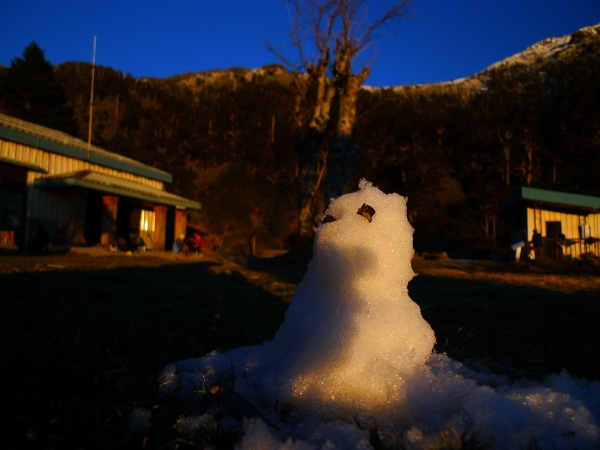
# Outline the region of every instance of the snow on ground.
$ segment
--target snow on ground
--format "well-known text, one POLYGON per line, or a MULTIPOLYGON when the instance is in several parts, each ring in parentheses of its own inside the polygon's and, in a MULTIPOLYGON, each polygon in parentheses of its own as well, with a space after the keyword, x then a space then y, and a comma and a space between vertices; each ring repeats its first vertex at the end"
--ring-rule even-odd
MULTIPOLYGON (((163 392, 177 392, 184 397, 219 389, 223 391, 222 403, 236 413, 225 417, 222 427, 245 428, 239 448, 290 449, 327 448, 371 448, 372 430, 379 426, 378 438, 385 444, 394 446, 394 436, 407 448, 431 448, 440 441, 440 431, 475 433, 478 440, 491 443, 494 449, 527 447, 533 437, 540 448, 598 448, 600 444, 600 384, 573 379, 565 372, 549 377, 542 385, 529 381, 511 382, 495 375, 475 372, 443 355, 433 353, 434 333, 408 294, 407 284, 414 275, 411 268, 413 230, 406 217, 406 199, 396 194, 385 194, 362 179, 358 191, 333 200, 316 232, 313 258, 286 314, 285 321, 273 340, 258 346, 246 347, 171 364, 160 375, 163 392)), ((212 420, 211 412, 203 411, 196 416, 181 419, 179 427, 197 433, 212 420)))

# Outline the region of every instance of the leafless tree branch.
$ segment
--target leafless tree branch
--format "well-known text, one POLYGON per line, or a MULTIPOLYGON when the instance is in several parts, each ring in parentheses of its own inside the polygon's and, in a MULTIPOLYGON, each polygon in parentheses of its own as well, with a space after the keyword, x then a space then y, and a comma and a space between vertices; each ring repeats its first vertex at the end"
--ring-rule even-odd
POLYGON ((357 103, 360 87, 371 72, 367 65, 355 74, 352 64, 358 55, 367 49, 377 37, 378 30, 404 17, 411 0, 400 0, 374 21, 369 21, 367 0, 285 0, 290 16, 289 45, 297 52, 298 62, 293 62, 281 48, 277 48, 268 41, 267 48, 285 64, 296 72, 297 92, 294 109, 294 124, 302 137, 296 141, 299 158, 299 232, 301 236, 309 236, 312 231, 313 222, 322 205, 332 197, 342 193, 360 162, 360 146, 352 140, 352 133, 357 120, 357 103), (324 137, 333 130, 333 140, 330 146, 323 146, 324 137), (310 104, 310 118, 302 115, 303 105, 310 104), (301 70, 307 73, 306 83, 301 83, 300 76, 301 70), (331 107, 338 122, 331 124, 331 107))

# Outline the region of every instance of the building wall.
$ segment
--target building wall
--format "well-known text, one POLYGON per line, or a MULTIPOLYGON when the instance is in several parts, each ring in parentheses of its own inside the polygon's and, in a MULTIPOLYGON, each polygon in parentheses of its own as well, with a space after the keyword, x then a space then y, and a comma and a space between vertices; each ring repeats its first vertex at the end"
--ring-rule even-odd
POLYGON ((12 159, 17 161, 36 165, 42 168, 49 173, 43 174, 29 171, 27 183, 32 184, 35 179, 47 176, 61 175, 83 170, 90 170, 126 180, 135 182, 155 188, 155 189, 164 190, 164 182, 102 166, 78 159, 63 155, 56 154, 24 145, 0 139, 0 157, 12 159))
POLYGON ((41 189, 34 186, 35 180, 43 177, 67 174, 85 170, 89 170, 151 187, 160 190, 164 190, 164 182, 102 166, 67 156, 49 152, 17 143, 0 139, 0 157, 35 165, 45 170, 46 174, 28 171, 26 180, 27 188, 27 198, 26 215, 27 227, 24 231, 27 237, 27 241, 31 242, 42 225, 50 239, 50 243, 62 240, 65 236, 70 244, 85 244, 84 234, 85 222, 86 196, 84 192, 74 189, 69 189, 64 191, 56 190, 41 189))
POLYGON ((136 209, 132 215, 132 225, 136 225, 139 227, 138 234, 143 240, 148 250, 151 250, 155 248, 154 238, 156 227, 156 215, 154 210, 136 209))
POLYGON ((564 212, 550 211, 542 209, 528 207, 527 210, 527 235, 530 240, 536 228, 545 239, 547 235, 546 222, 561 222, 561 229, 567 240, 575 241, 575 244, 568 249, 567 253, 574 257, 578 257, 583 253, 594 251, 592 247, 588 246, 581 240, 580 231, 580 226, 589 225, 591 230, 591 236, 596 237, 600 237, 600 214, 595 214, 583 215, 564 212))
POLYGON ((74 190, 60 191, 53 191, 38 189, 30 185, 28 189, 28 206, 27 210, 28 224, 28 238, 30 242, 37 232, 40 225, 42 226, 51 239, 51 243, 58 245, 70 244, 75 245, 85 245, 84 235, 86 204, 86 196, 83 192, 74 190))

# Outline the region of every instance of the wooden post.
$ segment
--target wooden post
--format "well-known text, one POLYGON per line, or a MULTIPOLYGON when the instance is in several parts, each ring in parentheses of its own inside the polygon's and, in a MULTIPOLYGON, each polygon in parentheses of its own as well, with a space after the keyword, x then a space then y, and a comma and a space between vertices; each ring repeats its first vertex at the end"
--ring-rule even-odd
POLYGON ((176 209, 175 212, 174 238, 175 240, 180 237, 180 235, 186 235, 187 223, 187 210, 176 209))
POLYGON ((116 238, 117 216, 119 197, 111 195, 106 195, 102 197, 103 208, 102 211, 101 240, 101 246, 110 246, 116 238))
POLYGON ((275 115, 272 115, 271 132, 271 143, 273 143, 275 139, 275 115))
POLYGON ((153 241, 154 243, 154 250, 165 250, 166 222, 167 224, 167 206, 159 205, 154 206, 155 216, 155 228, 153 241))

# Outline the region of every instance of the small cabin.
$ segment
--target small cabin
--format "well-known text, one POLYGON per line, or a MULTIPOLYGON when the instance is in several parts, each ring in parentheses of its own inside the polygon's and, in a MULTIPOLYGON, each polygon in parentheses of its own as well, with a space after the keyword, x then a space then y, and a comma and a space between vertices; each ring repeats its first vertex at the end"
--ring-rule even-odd
POLYGON ((525 187, 522 187, 500 206, 500 211, 507 219, 509 224, 511 244, 515 250, 522 242, 532 241, 535 232, 538 236, 538 242, 533 244, 540 248, 540 253, 544 259, 571 258, 579 258, 583 256, 600 256, 600 197, 591 196, 525 187))
POLYGON ((174 181, 171 174, 126 157, 108 151, 61 132, 0 114, 0 246, 24 249, 42 245, 69 246, 112 246, 124 248, 134 240, 142 239, 146 249, 164 250, 170 249, 175 239, 186 231, 188 210, 200 210, 201 204, 165 191, 165 184, 174 181))

